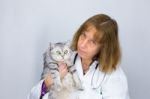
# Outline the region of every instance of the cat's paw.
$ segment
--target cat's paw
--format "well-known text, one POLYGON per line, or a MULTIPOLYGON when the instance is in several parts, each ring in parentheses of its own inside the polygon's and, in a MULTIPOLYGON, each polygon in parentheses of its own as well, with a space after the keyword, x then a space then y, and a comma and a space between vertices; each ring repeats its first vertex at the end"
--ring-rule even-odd
POLYGON ((83 88, 82 84, 79 82, 75 84, 75 87, 80 90, 84 89, 83 88))
POLYGON ((83 87, 80 79, 75 73, 73 76, 75 84, 75 87, 78 89, 83 89, 83 87))

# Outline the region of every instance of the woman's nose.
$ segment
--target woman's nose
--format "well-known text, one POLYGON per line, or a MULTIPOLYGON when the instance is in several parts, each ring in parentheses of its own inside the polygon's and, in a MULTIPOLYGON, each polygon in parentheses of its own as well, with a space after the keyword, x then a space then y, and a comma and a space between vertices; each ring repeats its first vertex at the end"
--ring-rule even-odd
POLYGON ((86 47, 87 43, 87 40, 83 40, 81 43, 81 47, 83 48, 86 47))

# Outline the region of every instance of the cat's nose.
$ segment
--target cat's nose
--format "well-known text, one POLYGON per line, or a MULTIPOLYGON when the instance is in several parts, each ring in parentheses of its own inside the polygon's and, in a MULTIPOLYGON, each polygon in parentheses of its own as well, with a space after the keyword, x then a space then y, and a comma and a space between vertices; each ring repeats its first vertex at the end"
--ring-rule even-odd
POLYGON ((62 59, 64 59, 64 55, 61 55, 62 59))

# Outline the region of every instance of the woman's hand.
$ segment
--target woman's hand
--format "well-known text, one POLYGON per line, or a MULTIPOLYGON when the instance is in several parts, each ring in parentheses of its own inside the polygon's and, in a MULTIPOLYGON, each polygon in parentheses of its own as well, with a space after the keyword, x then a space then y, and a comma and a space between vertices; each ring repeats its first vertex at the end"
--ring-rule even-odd
MULTIPOLYGON (((61 79, 63 79, 66 74, 68 73, 67 64, 63 63, 58 63, 59 67, 59 69, 58 67, 61 79)), ((47 75, 45 78, 44 82, 47 88, 49 88, 49 85, 50 87, 53 83, 53 79, 50 73, 48 74, 47 75)))
POLYGON ((67 64, 65 63, 60 62, 59 64, 58 62, 59 67, 59 71, 61 79, 63 79, 66 74, 68 73, 67 64))
POLYGON ((51 74, 48 74, 45 78, 44 82, 47 88, 49 88, 53 83, 53 77, 52 79, 51 74))

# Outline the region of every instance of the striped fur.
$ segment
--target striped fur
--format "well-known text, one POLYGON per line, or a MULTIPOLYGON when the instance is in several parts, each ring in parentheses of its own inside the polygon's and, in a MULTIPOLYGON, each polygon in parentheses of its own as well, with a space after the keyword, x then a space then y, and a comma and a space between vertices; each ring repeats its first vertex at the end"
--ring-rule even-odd
POLYGON ((44 79, 49 73, 52 77, 54 82, 54 84, 50 86, 49 95, 49 99, 68 99, 70 93, 75 90, 80 89, 81 89, 81 83, 79 77, 78 77, 76 69, 71 59, 73 51, 72 53, 72 51, 67 43, 56 43, 54 44, 50 43, 50 45, 48 49, 44 54, 44 66, 43 71, 41 77, 41 79, 44 79), (62 62, 66 63, 68 67, 68 71, 69 71, 67 75, 62 79, 60 78, 58 66, 58 62, 62 62))

